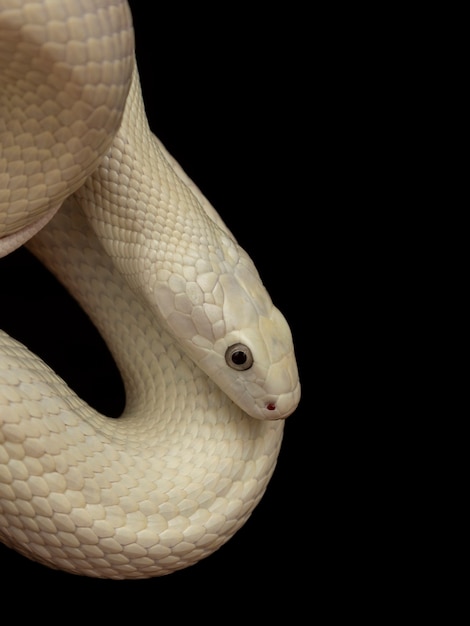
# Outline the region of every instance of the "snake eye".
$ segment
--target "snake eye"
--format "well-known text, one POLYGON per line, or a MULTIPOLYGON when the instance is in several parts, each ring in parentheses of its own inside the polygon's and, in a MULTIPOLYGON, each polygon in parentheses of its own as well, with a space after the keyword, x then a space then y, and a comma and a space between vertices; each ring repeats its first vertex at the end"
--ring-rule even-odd
POLYGON ((250 349, 246 345, 239 343, 237 343, 232 345, 226 350, 225 357, 227 364, 232 368, 238 370, 246 370, 250 368, 253 364, 254 360, 250 349))

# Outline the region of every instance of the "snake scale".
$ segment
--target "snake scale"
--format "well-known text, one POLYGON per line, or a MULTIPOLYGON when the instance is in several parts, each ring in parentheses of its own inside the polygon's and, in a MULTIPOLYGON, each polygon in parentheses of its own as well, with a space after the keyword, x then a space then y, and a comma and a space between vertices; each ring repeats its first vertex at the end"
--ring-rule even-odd
POLYGON ((126 391, 126 408, 117 421, 100 414, 82 400, 43 362, 23 345, 0 330, 0 541, 26 556, 47 566, 83 576, 120 579, 158 577, 193 564, 217 550, 243 525, 263 495, 276 464, 286 418, 296 409, 301 394, 291 334, 287 322, 271 301, 252 262, 205 197, 150 130, 145 113, 135 59, 132 20, 128 4, 120 0, 0 0, 0 257, 25 244, 78 300, 108 344, 121 373, 126 391))

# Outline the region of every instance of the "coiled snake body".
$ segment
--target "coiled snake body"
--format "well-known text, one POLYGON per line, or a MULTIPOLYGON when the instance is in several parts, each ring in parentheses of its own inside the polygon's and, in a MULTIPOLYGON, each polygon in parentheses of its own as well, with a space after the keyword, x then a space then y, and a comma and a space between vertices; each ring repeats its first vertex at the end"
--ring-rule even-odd
POLYGON ((54 568, 93 577, 140 578, 163 575, 192 564, 216 550, 240 528, 262 496, 275 466, 283 431, 283 419, 296 410, 300 391, 290 329, 266 292, 251 261, 209 203, 148 129, 134 57, 131 19, 127 2, 102 0, 86 3, 75 0, 0 0, 0 256, 25 243, 66 286, 85 309, 109 345, 126 385, 126 409, 117 421, 98 414, 24 346, 0 331, 0 540, 30 558, 54 568))

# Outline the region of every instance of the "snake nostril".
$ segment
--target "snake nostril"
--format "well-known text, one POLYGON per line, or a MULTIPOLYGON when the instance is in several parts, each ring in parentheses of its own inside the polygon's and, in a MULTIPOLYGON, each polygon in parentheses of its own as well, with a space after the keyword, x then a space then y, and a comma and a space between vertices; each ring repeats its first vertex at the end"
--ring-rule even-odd
POLYGON ((276 409, 276 405, 273 403, 269 403, 266 405, 266 409, 272 411, 276 409))

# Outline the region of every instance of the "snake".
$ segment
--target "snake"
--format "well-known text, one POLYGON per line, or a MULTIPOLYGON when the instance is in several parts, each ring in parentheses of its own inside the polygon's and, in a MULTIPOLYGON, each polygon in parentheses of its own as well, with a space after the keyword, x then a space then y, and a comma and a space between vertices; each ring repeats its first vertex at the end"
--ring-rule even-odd
POLYGON ((253 262, 209 201, 152 132, 146 116, 136 60, 132 13, 123 0, 0 0, 0 257, 25 245, 67 289, 90 318, 109 347, 122 376, 126 398, 123 413, 116 419, 103 415, 78 396, 45 362, 9 334, 0 330, 0 539, 6 546, 47 567, 82 576, 116 579, 140 579, 166 575, 199 562, 224 545, 246 522, 264 494, 276 466, 286 418, 294 412, 300 400, 300 385, 291 330, 284 316, 273 303, 253 262))

